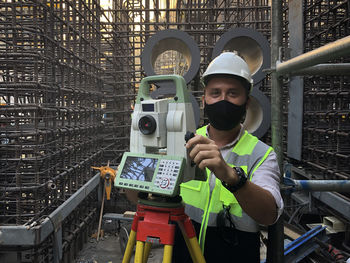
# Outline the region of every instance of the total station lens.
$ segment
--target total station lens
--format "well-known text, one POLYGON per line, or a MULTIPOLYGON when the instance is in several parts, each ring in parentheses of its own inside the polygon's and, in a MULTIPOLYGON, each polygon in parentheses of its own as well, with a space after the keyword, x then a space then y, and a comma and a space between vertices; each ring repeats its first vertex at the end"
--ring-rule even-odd
POLYGON ((138 124, 140 130, 142 134, 147 135, 153 134, 156 129, 157 123, 156 125, 156 120, 151 116, 150 115, 146 115, 146 116, 141 117, 138 124))

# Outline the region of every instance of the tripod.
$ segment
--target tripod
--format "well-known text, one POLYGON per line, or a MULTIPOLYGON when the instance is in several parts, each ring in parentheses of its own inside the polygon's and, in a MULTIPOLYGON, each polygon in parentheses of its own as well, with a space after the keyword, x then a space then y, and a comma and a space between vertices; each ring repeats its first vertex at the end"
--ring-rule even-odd
POLYGON ((126 248, 122 263, 129 263, 136 242, 135 259, 135 263, 146 263, 151 249, 152 243, 155 243, 164 245, 163 259, 163 263, 171 263, 172 257, 175 230, 175 226, 172 222, 178 223, 190 254, 194 263, 205 263, 205 259, 201 252, 193 225, 189 217, 184 212, 184 207, 179 196, 174 198, 160 197, 154 200, 139 197, 139 203, 137 207, 137 211, 134 217, 128 242, 126 248))

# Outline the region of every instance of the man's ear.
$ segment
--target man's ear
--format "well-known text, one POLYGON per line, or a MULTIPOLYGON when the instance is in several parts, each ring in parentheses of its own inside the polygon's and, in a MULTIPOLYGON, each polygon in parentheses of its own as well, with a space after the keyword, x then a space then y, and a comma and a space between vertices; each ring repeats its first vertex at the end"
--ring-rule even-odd
POLYGON ((250 95, 248 95, 246 103, 246 109, 247 111, 249 106, 251 102, 251 100, 250 95))
POLYGON ((202 95, 202 103, 204 109, 205 103, 205 95, 202 95))

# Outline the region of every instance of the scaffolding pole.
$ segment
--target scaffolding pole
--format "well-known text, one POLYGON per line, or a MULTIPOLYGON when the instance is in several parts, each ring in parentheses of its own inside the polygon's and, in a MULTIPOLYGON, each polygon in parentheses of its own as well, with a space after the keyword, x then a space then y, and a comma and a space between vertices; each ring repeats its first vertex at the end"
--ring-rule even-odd
POLYGON ((283 184, 287 187, 286 189, 294 191, 299 191, 303 190, 313 192, 318 192, 322 191, 331 192, 349 192, 350 194, 350 180, 296 180, 291 178, 285 177, 283 179, 283 184))
MULTIPOLYGON (((280 171, 282 171, 282 162, 283 158, 282 143, 282 133, 283 129, 282 122, 282 81, 276 72, 271 72, 271 121, 272 145, 277 155, 280 171)), ((283 22, 282 13, 282 0, 273 0, 271 10, 272 18, 271 47, 271 65, 275 66, 279 60, 280 54, 280 49, 282 45, 282 20, 283 22)), ((284 256, 283 237, 284 239, 283 224, 283 219, 280 218, 276 223, 268 228, 267 262, 274 263, 282 263, 284 256)))
POLYGON ((316 75, 328 75, 332 76, 337 75, 339 76, 350 75, 350 63, 340 63, 334 64, 328 63, 330 64, 319 64, 314 66, 301 69, 302 70, 297 70, 289 74, 293 76, 316 75))
POLYGON ((350 36, 348 36, 308 52, 276 65, 276 73, 280 76, 289 73, 324 62, 344 56, 350 55, 350 36))

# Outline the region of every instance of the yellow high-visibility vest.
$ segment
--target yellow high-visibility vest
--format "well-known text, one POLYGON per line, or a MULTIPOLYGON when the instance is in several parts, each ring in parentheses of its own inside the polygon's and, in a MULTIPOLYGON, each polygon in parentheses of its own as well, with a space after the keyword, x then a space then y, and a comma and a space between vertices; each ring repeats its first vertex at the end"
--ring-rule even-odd
MULTIPOLYGON (((195 221, 201 224, 199 241, 203 254, 205 240, 206 230, 208 226, 216 226, 216 218, 218 213, 223 209, 223 205, 230 206, 230 213, 234 221, 236 228, 244 231, 253 232, 258 232, 258 225, 253 219, 248 216, 242 216, 242 209, 234 195, 230 192, 222 185, 220 180, 216 178, 215 186, 211 194, 209 183, 211 170, 206 169, 207 177, 207 181, 200 181, 194 180, 180 184, 180 194, 186 205, 186 212, 189 217, 195 221)), ((229 166, 234 167, 240 166, 246 173, 250 181, 255 171, 267 157, 273 148, 258 140, 258 138, 245 131, 225 160, 229 166)), ((207 137, 206 136, 207 125, 197 130, 197 134, 207 137)))

